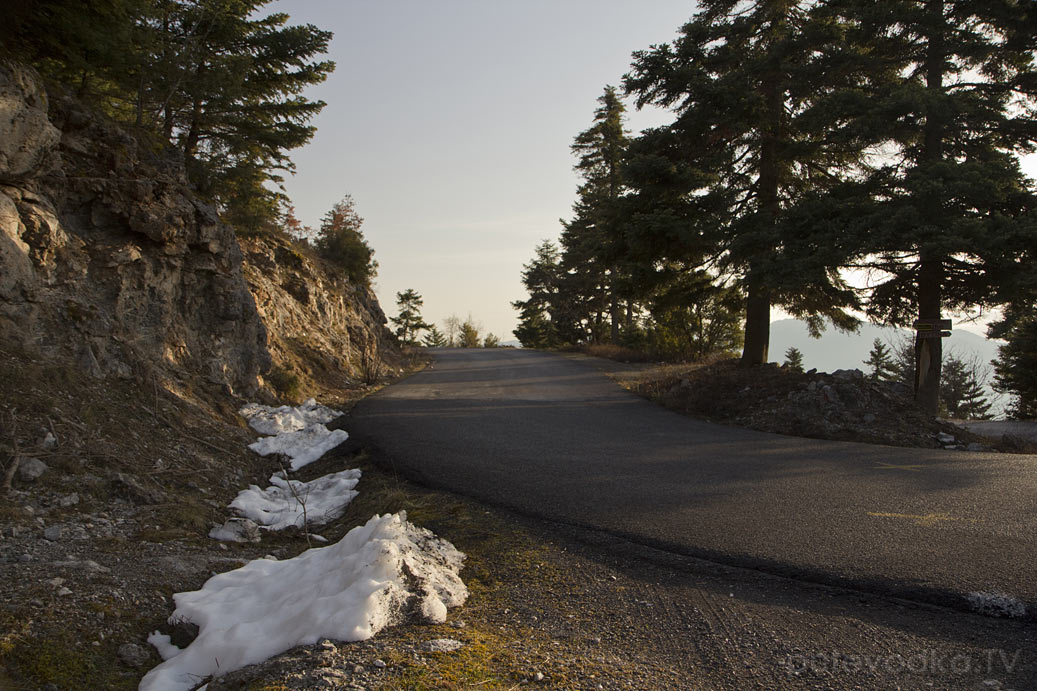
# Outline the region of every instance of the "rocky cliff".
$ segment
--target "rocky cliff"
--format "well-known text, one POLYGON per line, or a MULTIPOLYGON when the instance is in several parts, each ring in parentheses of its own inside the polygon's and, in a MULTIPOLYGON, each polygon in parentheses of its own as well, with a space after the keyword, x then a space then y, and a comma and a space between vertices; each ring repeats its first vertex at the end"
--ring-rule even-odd
POLYGON ((247 263, 232 229, 221 223, 214 208, 191 193, 181 161, 143 143, 66 95, 47 95, 34 71, 16 64, 0 61, 0 338, 35 356, 73 358, 82 370, 95 376, 137 377, 154 369, 199 377, 237 395, 254 395, 266 372, 311 384, 326 376, 338 376, 337 386, 370 378, 373 362, 383 370, 399 355, 379 305, 368 287, 352 285, 315 257, 279 238, 245 240, 247 263))
POLYGON ((0 332, 30 352, 48 357, 72 356, 91 374, 129 377, 156 366, 194 373, 228 390, 246 394, 257 388, 259 374, 270 366, 265 331, 243 277, 241 252, 232 230, 220 222, 214 209, 196 198, 186 184, 182 166, 176 160, 163 160, 118 128, 64 96, 49 101, 33 70, 10 63, 0 63, 0 332))
POLYGON ((241 244, 245 257, 245 276, 268 334, 268 345, 275 365, 269 378, 276 389, 279 381, 298 379, 303 389, 312 392, 328 386, 350 388, 357 384, 370 383, 399 364, 400 353, 395 339, 385 326, 386 317, 369 286, 351 282, 343 274, 317 257, 313 252, 277 237, 242 239, 241 244))

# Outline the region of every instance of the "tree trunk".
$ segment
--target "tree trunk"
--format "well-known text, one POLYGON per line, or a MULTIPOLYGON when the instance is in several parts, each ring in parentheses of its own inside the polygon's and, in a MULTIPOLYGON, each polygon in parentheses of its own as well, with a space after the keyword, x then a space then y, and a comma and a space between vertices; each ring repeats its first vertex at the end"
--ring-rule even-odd
MULTIPOLYGON (((915 350, 915 399, 927 414, 934 416, 939 412, 939 388, 942 364, 942 338, 922 338, 916 335, 915 350)), ((943 270, 943 257, 923 245, 919 250, 919 265, 917 302, 919 319, 930 320, 941 318, 943 270)), ((927 10, 932 20, 933 33, 929 38, 925 67, 927 88, 936 99, 942 91, 943 53, 943 22, 944 0, 928 0, 927 10)), ((930 109, 926 116, 922 157, 924 162, 936 162, 942 158, 943 127, 930 109)), ((941 212, 941 200, 935 197, 922 201, 927 211, 927 222, 938 225, 941 212)))
MULTIPOLYGON (((779 196, 779 177, 778 144, 783 128, 784 112, 781 92, 776 86, 777 78, 764 80, 763 89, 770 117, 769 126, 762 133, 761 137, 758 188, 759 204, 759 222, 765 230, 760 236, 773 241, 773 234, 767 231, 775 225, 780 207, 779 196)), ((743 365, 758 365, 768 362, 771 293, 754 262, 750 260, 747 278, 745 337, 741 361, 743 365)), ((759 254, 774 252, 774 247, 764 246, 759 248, 759 254)))
POLYGON ((743 365, 759 365, 768 362, 770 314, 770 308, 771 304, 769 291, 750 275, 748 282, 748 293, 746 301, 746 316, 743 351, 741 361, 743 365))
MULTIPOLYGON (((935 416, 939 409, 939 389, 942 365, 942 339, 938 337, 922 338, 920 331, 915 338, 915 399, 929 415, 935 416)), ((941 318, 940 291, 942 280, 942 261, 938 258, 930 257, 924 252, 920 263, 918 292, 919 310, 919 319, 934 320, 941 318)))

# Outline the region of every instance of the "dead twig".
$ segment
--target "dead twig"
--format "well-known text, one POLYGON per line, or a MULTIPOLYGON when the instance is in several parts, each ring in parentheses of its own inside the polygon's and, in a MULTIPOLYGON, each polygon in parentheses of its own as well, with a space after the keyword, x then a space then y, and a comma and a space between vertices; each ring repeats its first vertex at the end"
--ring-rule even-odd
POLYGON ((309 525, 306 502, 306 497, 301 497, 292 481, 289 477, 288 470, 284 465, 283 461, 279 461, 283 476, 293 497, 301 506, 303 514, 303 530, 308 549, 312 546, 308 529, 309 525))
POLYGON ((17 420, 15 416, 15 411, 11 410, 8 414, 9 420, 6 426, 10 432, 12 447, 12 453, 10 462, 5 472, 2 487, 5 493, 9 493, 12 489, 13 478, 19 467, 21 462, 21 458, 17 436, 17 420))

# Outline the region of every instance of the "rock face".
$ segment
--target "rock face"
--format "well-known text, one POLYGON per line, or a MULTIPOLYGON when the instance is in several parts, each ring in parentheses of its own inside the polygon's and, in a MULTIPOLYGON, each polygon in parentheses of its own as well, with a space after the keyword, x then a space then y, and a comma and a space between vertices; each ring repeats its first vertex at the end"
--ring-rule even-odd
POLYGON ((313 255, 278 238, 244 239, 241 244, 245 255, 245 274, 260 314, 268 330, 269 346, 274 362, 318 381, 345 372, 356 381, 363 381, 374 362, 383 370, 392 366, 400 357, 399 348, 394 337, 385 326, 387 319, 369 286, 354 284, 313 255))
POLYGON ((97 376, 133 377, 156 366, 200 375, 211 383, 247 395, 258 386, 258 376, 270 366, 265 332, 242 272, 242 254, 232 230, 220 222, 215 210, 194 196, 186 183, 182 162, 157 156, 125 132, 66 97, 57 96, 49 103, 34 71, 8 62, 0 62, 0 334, 34 354, 74 357, 82 369, 97 376))

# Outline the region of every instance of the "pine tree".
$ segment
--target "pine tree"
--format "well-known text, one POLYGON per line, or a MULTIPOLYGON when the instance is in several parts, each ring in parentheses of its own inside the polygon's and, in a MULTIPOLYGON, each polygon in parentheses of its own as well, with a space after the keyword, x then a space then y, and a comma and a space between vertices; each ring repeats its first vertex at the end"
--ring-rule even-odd
POLYGON ((1007 414, 1016 419, 1037 420, 1037 300, 1019 303, 1007 312, 1005 318, 991 330, 991 336, 1005 339, 1007 343, 999 348, 998 358, 993 362, 994 372, 993 386, 996 391, 1012 395, 1007 414))
POLYGON ((395 333, 400 342, 406 346, 413 346, 418 344, 418 332, 432 327, 421 318, 420 310, 424 300, 413 288, 397 293, 396 300, 398 315, 389 319, 397 327, 395 333))
POLYGON ((449 345, 449 342, 445 334, 444 334, 434 325, 429 325, 425 334, 422 339, 422 343, 427 347, 441 348, 449 345))
POLYGON ((489 332, 485 337, 482 344, 483 348, 495 348, 499 347, 500 343, 500 339, 495 335, 489 332))
POLYGON ((890 344, 893 360, 894 380, 904 386, 909 390, 913 389, 913 385, 916 369, 916 355, 913 338, 902 331, 890 344))
POLYGON ((561 276, 558 247, 552 242, 545 241, 536 247, 536 257, 523 267, 522 281, 529 296, 526 300, 515 301, 511 305, 520 312, 519 325, 513 332, 525 348, 547 348, 559 345, 560 341, 557 326, 553 317, 560 315, 562 308, 559 298, 559 287, 561 276))
POLYGON ((896 379, 898 369, 889 348, 877 337, 873 342, 873 346, 868 358, 864 363, 870 370, 867 377, 873 381, 891 381, 896 379))
POLYGON ((653 275, 654 285, 641 277, 642 290, 651 285, 647 298, 649 318, 646 325, 646 347, 656 356, 668 359, 697 360, 714 354, 735 352, 741 347, 742 333, 740 316, 741 294, 737 289, 718 286, 708 273, 671 263, 660 264, 653 275))
POLYGON ((460 348, 480 348, 481 342, 479 332, 480 326, 469 316, 460 326, 460 330, 458 338, 460 348))
POLYGON ((798 224, 795 238, 786 231, 782 216, 809 194, 834 183, 861 159, 861 149, 839 134, 841 120, 830 116, 824 98, 853 83, 853 70, 828 59, 830 51, 819 50, 819 46, 846 44, 843 24, 830 17, 815 18, 811 12, 816 3, 792 0, 745 2, 706 0, 675 42, 636 53, 631 72, 623 79, 627 92, 636 94, 638 107, 651 103, 675 110, 676 122, 649 133, 651 159, 643 166, 686 189, 671 195, 678 211, 654 225, 664 240, 640 234, 673 259, 690 259, 671 254, 671 247, 684 251, 698 240, 708 251, 711 260, 739 279, 745 291, 745 332, 743 363, 760 365, 768 360, 770 307, 777 303, 794 315, 805 317, 815 332, 824 316, 841 327, 854 328, 857 320, 841 309, 856 302, 837 272, 847 253, 837 239, 810 224, 798 224))
POLYGON ((804 369, 803 358, 801 351, 794 347, 789 347, 785 353, 785 359, 784 366, 796 372, 803 372, 804 369))
POLYGON ((991 405, 987 400, 983 389, 987 376, 976 358, 966 359, 950 353, 945 359, 943 368, 940 393, 941 399, 941 411, 950 418, 959 419, 989 419, 991 405))
MULTIPOLYGON (((862 186, 874 202, 872 213, 860 215, 862 264, 889 278, 873 288, 867 308, 870 316, 885 323, 906 327, 915 319, 930 320, 998 301, 999 285, 1026 268, 1022 256, 1037 243, 1037 228, 1027 216, 1036 205, 1032 188, 1021 173, 1016 153, 1031 150, 1037 138, 1037 67, 1034 63, 1036 3, 1011 0, 888 0, 874 4, 850 0, 840 3, 848 21, 883 39, 875 53, 896 67, 896 78, 881 85, 863 84, 857 114, 846 127, 859 130, 885 152, 862 186)), ((916 338, 916 398, 930 414, 937 411, 942 355, 941 338, 916 338)))
POLYGON ((621 234, 620 200, 625 188, 623 177, 623 160, 627 145, 627 135, 623 126, 624 106, 614 86, 606 86, 595 114, 593 125, 575 138, 571 151, 579 158, 575 169, 583 178, 575 210, 576 218, 564 225, 561 241, 563 249, 561 261, 564 272, 562 290, 571 294, 569 304, 583 301, 586 313, 583 317, 591 328, 591 341, 604 341, 604 327, 607 315, 609 340, 617 343, 622 320, 620 266, 622 251, 614 245, 621 234))
POLYGON ((285 12, 263 13, 270 0, 94 0, 90 1, 51 0, 15 4, 0 26, 0 53, 31 63, 118 121, 137 127, 146 140, 149 133, 180 149, 194 187, 217 204, 225 220, 247 233, 274 230, 286 197, 277 188, 283 173, 294 170, 288 152, 310 141, 316 129, 309 123, 326 104, 302 97, 304 89, 324 81, 335 64, 319 58, 327 52, 332 33, 310 25, 289 25, 285 12))
POLYGON ((350 195, 346 195, 342 200, 334 205, 323 218, 314 243, 317 250, 322 256, 342 270, 353 281, 366 284, 376 275, 377 263, 373 258, 373 251, 367 243, 360 229, 363 221, 356 211, 354 201, 350 195))

